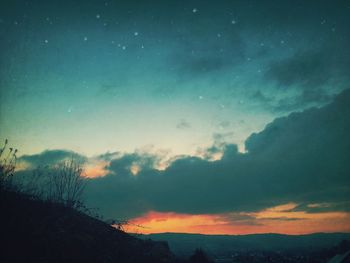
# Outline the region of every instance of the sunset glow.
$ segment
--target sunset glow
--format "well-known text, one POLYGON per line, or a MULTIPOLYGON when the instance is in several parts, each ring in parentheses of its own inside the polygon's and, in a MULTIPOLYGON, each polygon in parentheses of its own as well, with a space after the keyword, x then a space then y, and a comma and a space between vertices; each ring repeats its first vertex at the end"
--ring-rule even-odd
POLYGON ((168 213, 150 212, 141 217, 130 220, 130 224, 125 227, 127 232, 148 234, 153 233, 171 232, 180 233, 220 234, 230 234, 235 235, 259 233, 303 234, 318 232, 349 232, 350 213, 339 212, 311 214, 303 212, 278 212, 262 211, 257 213, 249 213, 239 214, 243 219, 230 220, 230 214, 208 215, 195 215, 168 213), (250 215, 253 219, 247 219, 250 215))

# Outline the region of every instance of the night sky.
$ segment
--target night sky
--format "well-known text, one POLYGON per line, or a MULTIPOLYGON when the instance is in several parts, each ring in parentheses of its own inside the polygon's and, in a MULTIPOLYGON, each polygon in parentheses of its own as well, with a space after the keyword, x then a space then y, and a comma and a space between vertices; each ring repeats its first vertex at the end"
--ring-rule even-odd
POLYGON ((21 155, 19 173, 28 173, 38 165, 53 164, 73 155, 83 160, 88 181, 85 196, 88 205, 99 208, 104 216, 126 219, 147 226, 145 232, 252 233, 270 232, 295 233, 350 231, 350 90, 350 1, 100 1, 34 1, 2 0, 0 6, 0 140, 8 138, 11 144, 19 149, 21 155))

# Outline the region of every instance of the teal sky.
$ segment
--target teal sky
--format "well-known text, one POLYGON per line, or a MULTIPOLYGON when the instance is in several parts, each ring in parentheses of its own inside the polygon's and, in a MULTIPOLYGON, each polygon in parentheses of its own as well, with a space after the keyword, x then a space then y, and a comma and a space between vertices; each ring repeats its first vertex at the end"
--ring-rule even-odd
POLYGON ((240 233, 273 233, 349 232, 350 208, 350 139, 350 31, 350 1, 259 0, 178 1, 107 1, 59 0, 45 1, 3 0, 0 4, 0 142, 8 137, 10 146, 19 149, 19 166, 15 174, 24 180, 39 166, 54 165, 72 156, 82 162, 87 177, 84 198, 88 207, 98 208, 103 217, 136 220, 134 224, 150 226, 149 232, 240 233))
POLYGON ((345 1, 286 1, 277 4, 273 1, 155 1, 148 2, 92 1, 2 1, 0 11, 0 45, 1 49, 0 78, 1 139, 7 138, 19 149, 21 154, 33 154, 49 149, 69 149, 89 156, 111 151, 132 152, 136 149, 166 150, 170 155, 187 154, 196 154, 199 148, 208 147, 217 140, 228 143, 237 143, 243 151, 245 139, 254 132, 260 131, 277 117, 314 106, 324 105, 349 84, 349 35, 348 31, 350 7, 345 1))

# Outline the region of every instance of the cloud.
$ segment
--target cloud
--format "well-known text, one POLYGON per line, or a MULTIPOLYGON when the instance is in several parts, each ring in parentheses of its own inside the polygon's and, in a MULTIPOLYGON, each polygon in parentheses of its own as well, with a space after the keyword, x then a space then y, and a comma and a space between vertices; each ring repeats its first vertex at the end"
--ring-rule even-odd
POLYGON ((349 83, 350 52, 345 52, 348 41, 341 42, 341 44, 335 44, 332 39, 322 40, 322 45, 311 50, 307 50, 301 49, 288 57, 276 60, 272 59, 268 64, 268 69, 264 76, 266 80, 275 82, 277 86, 278 90, 287 90, 293 94, 292 96, 276 99, 276 98, 264 95, 261 92, 256 94, 255 99, 259 100, 263 103, 270 105, 274 110, 281 111, 289 111, 310 105, 323 104, 330 102, 335 94, 346 88, 342 83, 349 83))
POLYGON ((226 145, 221 160, 210 161, 195 157, 184 157, 177 159, 163 171, 152 168, 155 160, 146 156, 145 160, 141 156, 129 155, 112 161, 108 168, 110 172, 107 176, 89 181, 86 196, 90 205, 101 208, 102 214, 123 218, 135 217, 151 210, 156 211, 195 214, 238 212, 252 212, 291 202, 299 204, 329 203, 340 204, 349 201, 350 192, 349 171, 350 141, 349 137, 350 129, 350 91, 348 90, 337 97, 334 102, 320 109, 315 108, 274 120, 262 132, 251 135, 246 142, 247 154, 238 153, 236 145, 226 145), (135 162, 142 166, 136 177, 130 174, 130 165, 135 162))
POLYGON ((321 203, 303 203, 290 210, 290 212, 299 211, 304 211, 308 213, 324 213, 338 211, 343 211, 350 212, 350 201, 346 201, 342 202, 337 202, 333 203, 329 202, 321 203))
POLYGON ((242 213, 225 213, 227 214, 222 214, 220 215, 223 220, 229 222, 229 223, 233 223, 236 225, 246 225, 257 226, 261 225, 261 222, 253 215, 242 213))
POLYGON ((41 166, 50 165, 57 163, 66 159, 74 158, 76 160, 83 162, 84 162, 88 159, 84 156, 79 154, 72 151, 64 150, 46 150, 41 153, 33 155, 24 155, 19 158, 19 161, 23 161, 27 163, 33 167, 41 166))
POLYGON ((101 154, 97 156, 97 158, 98 160, 111 161, 111 160, 116 159, 122 156, 123 155, 119 152, 106 152, 108 153, 101 154))
POLYGON ((259 220, 269 220, 284 221, 294 221, 305 220, 302 218, 286 217, 277 217, 267 218, 267 217, 259 220))
POLYGON ((270 68, 267 72, 267 76, 276 80, 279 85, 286 87, 294 85, 298 85, 304 89, 312 89, 324 85, 331 77, 331 71, 329 67, 331 63, 331 58, 327 56, 322 52, 310 51, 300 52, 280 61, 275 61, 270 64, 270 68))
MULTIPOLYGON (((263 131, 251 135, 246 141, 246 154, 239 153, 236 145, 224 143, 225 135, 219 134, 214 136, 216 143, 206 150, 209 157, 220 152, 221 159, 190 156, 176 157, 170 164, 161 170, 157 168, 163 157, 143 151, 128 154, 108 153, 95 158, 106 163, 103 168, 107 175, 97 178, 88 178, 85 196, 88 206, 99 208, 102 214, 108 217, 126 219, 139 216, 149 211, 170 212, 189 214, 219 214, 230 213, 234 215, 255 212, 287 203, 296 203, 295 207, 287 208, 291 211, 304 211, 308 213, 338 211, 349 211, 350 182, 349 177, 350 135, 350 90, 345 90, 331 103, 321 108, 313 108, 281 118, 276 119, 265 127, 263 131)), ((40 154, 23 156, 19 158, 33 166, 52 164, 73 156, 88 161, 86 157, 70 151, 62 150, 48 150, 40 154)), ((249 218, 235 219, 248 222, 255 223, 249 218)))
POLYGON ((181 129, 186 129, 191 128, 191 125, 187 120, 183 119, 176 125, 176 128, 181 129))
POLYGON ((152 169, 156 166, 159 161, 159 157, 155 155, 147 154, 143 154, 133 153, 131 154, 126 154, 117 159, 113 159, 110 163, 108 167, 105 168, 112 172, 120 176, 131 175, 131 174, 135 175, 141 170, 143 171, 152 169))

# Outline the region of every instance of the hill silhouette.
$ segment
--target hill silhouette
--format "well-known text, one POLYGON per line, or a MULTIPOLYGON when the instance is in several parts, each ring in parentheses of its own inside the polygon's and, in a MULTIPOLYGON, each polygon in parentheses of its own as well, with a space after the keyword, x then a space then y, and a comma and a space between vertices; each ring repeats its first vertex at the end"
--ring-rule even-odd
POLYGON ((143 262, 179 262, 170 251, 166 242, 156 242, 149 240, 141 240, 96 219, 74 209, 61 204, 39 200, 26 195, 8 191, 1 191, 0 208, 1 213, 0 220, 0 241, 1 245, 0 262, 79 262, 118 262, 122 263, 143 262))

